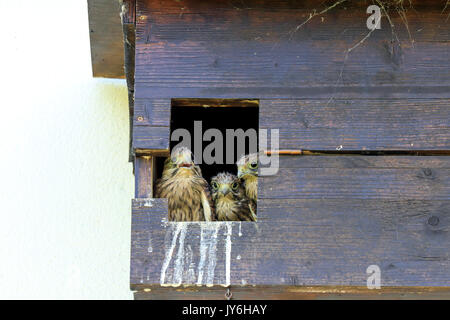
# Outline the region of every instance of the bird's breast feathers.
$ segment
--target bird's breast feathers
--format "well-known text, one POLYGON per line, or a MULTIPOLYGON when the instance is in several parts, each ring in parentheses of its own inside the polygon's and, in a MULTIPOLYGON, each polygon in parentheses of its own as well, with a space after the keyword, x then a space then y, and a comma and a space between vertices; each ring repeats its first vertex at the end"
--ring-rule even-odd
POLYGON ((256 176, 250 176, 249 178, 245 179, 245 186, 246 194, 248 198, 256 200, 257 199, 258 179, 256 176))
POLYGON ((231 199, 227 197, 223 197, 216 202, 216 212, 218 216, 219 220, 228 220, 233 216, 234 216, 236 212, 238 209, 237 202, 233 199, 231 199))

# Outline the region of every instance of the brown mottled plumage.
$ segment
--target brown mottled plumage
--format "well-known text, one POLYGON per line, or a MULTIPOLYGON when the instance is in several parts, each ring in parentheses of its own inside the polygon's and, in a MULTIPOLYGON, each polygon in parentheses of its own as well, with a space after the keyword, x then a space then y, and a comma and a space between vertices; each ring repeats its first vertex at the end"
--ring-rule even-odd
POLYGON ((256 217, 250 209, 248 199, 245 195, 245 191, 241 180, 234 175, 227 173, 221 173, 211 179, 211 186, 212 198, 215 205, 216 214, 219 221, 256 221, 256 217))
POLYGON ((166 159, 162 176, 156 183, 156 196, 160 198, 168 198, 169 221, 211 221, 215 220, 215 216, 209 191, 209 187, 207 182, 202 176, 200 167, 194 164, 191 151, 185 147, 179 147, 173 151, 171 157, 166 159))
POLYGON ((237 163, 238 171, 238 177, 244 181, 245 193, 247 197, 250 201, 250 207, 253 213, 256 215, 257 208, 258 170, 258 156, 255 152, 254 154, 245 155, 241 157, 237 163))

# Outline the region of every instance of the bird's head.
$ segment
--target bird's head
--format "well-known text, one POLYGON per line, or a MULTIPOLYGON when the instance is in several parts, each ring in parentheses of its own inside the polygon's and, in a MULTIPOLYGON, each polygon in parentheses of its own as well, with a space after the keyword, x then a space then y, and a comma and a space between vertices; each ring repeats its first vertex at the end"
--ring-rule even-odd
POLYGON ((243 190, 241 180, 236 176, 232 174, 228 173, 220 173, 211 179, 211 185, 212 195, 213 199, 224 198, 233 199, 242 195, 243 190))
POLYGON ((252 153, 254 154, 245 155, 240 158, 236 164, 237 164, 238 172, 238 178, 242 178, 245 179, 248 177, 257 177, 258 173, 258 156, 256 153, 252 153))
POLYGON ((178 147, 172 151, 170 159, 173 166, 179 168, 183 168, 190 169, 194 167, 195 166, 192 153, 187 147, 178 147))

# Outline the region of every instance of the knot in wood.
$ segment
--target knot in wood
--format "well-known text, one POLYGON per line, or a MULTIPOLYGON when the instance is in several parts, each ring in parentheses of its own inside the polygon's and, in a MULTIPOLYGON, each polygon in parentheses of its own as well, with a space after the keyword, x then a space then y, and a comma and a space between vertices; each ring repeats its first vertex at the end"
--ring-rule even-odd
POLYGON ((439 223, 439 218, 435 216, 431 216, 428 220, 428 224, 432 226, 437 226, 439 223))

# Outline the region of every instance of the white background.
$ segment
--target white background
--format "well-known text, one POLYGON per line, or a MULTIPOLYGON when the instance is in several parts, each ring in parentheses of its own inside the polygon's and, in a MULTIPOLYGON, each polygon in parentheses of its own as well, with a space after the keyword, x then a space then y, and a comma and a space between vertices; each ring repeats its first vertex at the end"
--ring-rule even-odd
POLYGON ((0 134, 0 298, 115 299, 133 298, 129 288, 130 205, 133 194, 132 166, 128 161, 128 110, 125 80, 93 79, 91 73, 87 0, 0 0, 0 30, 1 37, 0 58, 0 134))

